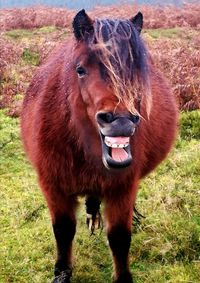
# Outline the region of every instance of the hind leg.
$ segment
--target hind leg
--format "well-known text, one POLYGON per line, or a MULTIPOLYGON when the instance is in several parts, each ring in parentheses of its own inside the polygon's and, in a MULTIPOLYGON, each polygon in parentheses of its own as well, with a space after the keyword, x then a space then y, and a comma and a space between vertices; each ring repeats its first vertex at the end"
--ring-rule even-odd
POLYGON ((131 235, 133 204, 130 197, 115 199, 107 199, 105 202, 105 214, 107 221, 107 234, 109 243, 112 253, 113 257, 114 269, 113 279, 115 283, 131 283, 133 282, 131 274, 129 270, 129 259, 128 257, 131 240, 131 235))
POLYGON ((92 195, 88 195, 86 198, 85 204, 86 206, 86 212, 87 214, 86 223, 88 227, 92 234, 94 233, 94 230, 99 228, 103 225, 101 216, 100 209, 101 200, 97 197, 92 195))

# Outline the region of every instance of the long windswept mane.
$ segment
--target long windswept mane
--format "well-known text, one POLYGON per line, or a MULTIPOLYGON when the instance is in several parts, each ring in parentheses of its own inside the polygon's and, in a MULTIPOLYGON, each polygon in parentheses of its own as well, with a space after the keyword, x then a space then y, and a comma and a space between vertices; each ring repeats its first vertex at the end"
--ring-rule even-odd
POLYGON ((115 94, 126 106, 132 113, 138 112, 135 107, 137 101, 145 98, 148 113, 150 109, 150 102, 151 98, 150 93, 150 86, 148 66, 148 54, 143 42, 133 24, 128 20, 120 20, 108 19, 102 20, 96 19, 94 25, 94 38, 90 43, 91 49, 95 49, 98 58, 105 70, 107 75, 111 81, 111 85, 115 94))

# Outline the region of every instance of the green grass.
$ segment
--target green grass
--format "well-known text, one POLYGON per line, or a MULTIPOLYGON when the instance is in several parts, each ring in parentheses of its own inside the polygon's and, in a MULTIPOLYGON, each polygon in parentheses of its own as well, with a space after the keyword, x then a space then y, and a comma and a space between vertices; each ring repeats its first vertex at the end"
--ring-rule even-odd
POLYGON ((38 66, 40 62, 40 57, 39 53, 32 51, 28 48, 24 48, 24 50, 22 54, 22 58, 25 63, 30 64, 36 66, 38 66))
POLYGON ((151 37, 155 39, 160 38, 175 38, 181 35, 182 33, 182 29, 178 27, 176 28, 167 28, 149 29, 145 30, 145 32, 147 32, 151 37))
POLYGON ((44 34, 49 34, 58 30, 55 26, 44 26, 44 27, 32 29, 28 30, 29 29, 15 29, 5 32, 6 37, 10 38, 14 40, 20 40, 24 38, 31 38, 35 35, 44 34))
POLYGON ((182 130, 181 133, 181 137, 184 139, 189 140, 193 138, 200 139, 200 111, 193 111, 195 112, 184 113, 184 112, 182 113, 181 126, 182 130))
POLYGON ((166 28, 148 29, 144 29, 143 33, 148 36, 148 40, 153 39, 151 40, 164 39, 169 39, 174 40, 179 39, 188 41, 198 36, 198 31, 194 29, 189 28, 185 28, 177 27, 175 28, 166 28))
MULTIPOLYGON (((199 186, 200 182, 200 148, 198 126, 200 122, 199 112, 195 111, 190 113, 183 113, 181 121, 181 133, 176 145, 169 157, 162 165, 141 183, 137 203, 138 210, 146 217, 139 228, 133 233, 130 254, 131 269, 136 283, 198 283, 200 276, 200 208, 199 204, 200 192, 199 186)), ((49 215, 42 195, 37 185, 36 176, 24 155, 19 136, 19 120, 5 116, 6 111, 0 110, 0 176, 1 180, 0 199, 0 225, 1 229, 0 238, 0 283, 14 282, 23 283, 49 283, 53 275, 53 268, 56 251, 49 215)), ((104 231, 91 237, 85 225, 85 213, 82 199, 78 214, 78 229, 75 240, 74 251, 74 271, 72 283, 104 283, 111 282, 112 264, 104 231)))
POLYGON ((54 26, 44 26, 40 28, 34 30, 34 34, 40 34, 40 33, 44 34, 48 34, 54 32, 58 30, 58 28, 54 26))
POLYGON ((5 32, 5 35, 9 38, 16 40, 17 39, 27 38, 31 38, 32 36, 32 32, 31 30, 23 29, 15 29, 13 30, 12 30, 5 32))

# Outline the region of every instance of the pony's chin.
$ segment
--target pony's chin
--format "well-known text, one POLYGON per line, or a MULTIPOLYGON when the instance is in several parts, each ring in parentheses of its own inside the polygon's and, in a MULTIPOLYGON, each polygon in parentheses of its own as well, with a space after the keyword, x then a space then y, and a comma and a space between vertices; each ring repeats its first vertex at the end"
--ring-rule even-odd
POLYGON ((110 170, 113 169, 118 169, 118 170, 126 168, 131 165, 132 161, 132 157, 130 147, 130 145, 129 144, 126 148, 122 149, 125 150, 127 155, 127 158, 123 160, 119 161, 114 160, 111 155, 111 149, 110 147, 106 145, 105 140, 105 136, 101 133, 100 132, 102 147, 102 160, 105 167, 110 170))

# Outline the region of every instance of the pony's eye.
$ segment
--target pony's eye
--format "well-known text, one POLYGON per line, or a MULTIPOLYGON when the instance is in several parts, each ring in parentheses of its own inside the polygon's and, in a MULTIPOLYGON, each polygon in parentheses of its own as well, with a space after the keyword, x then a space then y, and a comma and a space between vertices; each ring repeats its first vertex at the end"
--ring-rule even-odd
POLYGON ((86 74, 86 70, 81 66, 77 66, 76 71, 78 75, 79 78, 81 78, 85 76, 86 74))

